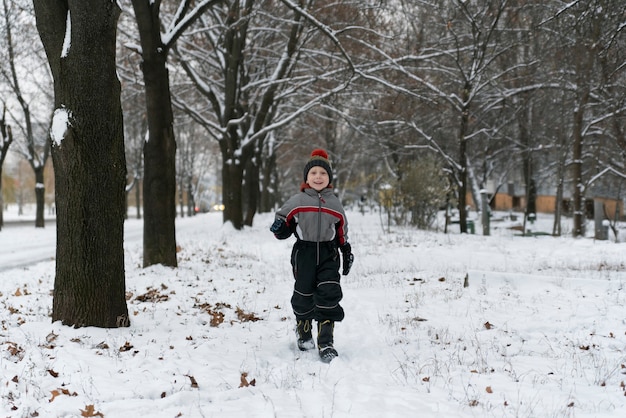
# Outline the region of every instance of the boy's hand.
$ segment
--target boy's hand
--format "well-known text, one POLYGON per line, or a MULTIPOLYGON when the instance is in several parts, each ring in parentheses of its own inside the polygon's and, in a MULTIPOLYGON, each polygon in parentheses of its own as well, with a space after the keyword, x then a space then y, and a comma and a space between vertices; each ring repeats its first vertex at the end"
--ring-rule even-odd
POLYGON ((342 273, 344 276, 349 274, 351 268, 354 261, 354 256, 351 251, 351 246, 349 243, 345 243, 344 245, 340 247, 340 249, 342 253, 343 269, 342 273))
POLYGON ((274 234, 277 239, 286 239, 290 237, 292 233, 291 229, 287 225, 284 219, 279 218, 274 221, 269 230, 274 234))

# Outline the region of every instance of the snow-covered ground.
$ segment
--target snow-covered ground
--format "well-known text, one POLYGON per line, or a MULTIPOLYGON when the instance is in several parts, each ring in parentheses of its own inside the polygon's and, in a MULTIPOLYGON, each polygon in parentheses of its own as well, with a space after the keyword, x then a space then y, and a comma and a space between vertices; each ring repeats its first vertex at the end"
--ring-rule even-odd
MULTIPOLYGON (((141 267, 141 221, 129 219, 126 224, 126 280, 131 326, 123 329, 71 328, 50 321, 54 272, 54 227, 10 226, 0 232, 0 416, 21 417, 99 416, 110 417, 543 417, 617 417, 626 415, 626 255, 624 244, 585 238, 521 237, 505 222, 493 223, 492 236, 472 235, 446 234, 402 228, 382 229, 379 215, 349 212, 350 236, 356 259, 351 275, 342 278, 346 319, 335 327, 335 345, 341 355, 330 364, 320 362, 315 352, 299 352, 295 346, 294 321, 289 302, 293 282, 288 261, 292 240, 278 241, 268 231, 272 215, 258 215, 254 227, 239 231, 222 224, 220 212, 176 220, 179 268, 141 267), (34 264, 23 266, 23 243, 39 244, 34 264)), ((532 229, 551 232, 551 218, 541 218, 532 229)))

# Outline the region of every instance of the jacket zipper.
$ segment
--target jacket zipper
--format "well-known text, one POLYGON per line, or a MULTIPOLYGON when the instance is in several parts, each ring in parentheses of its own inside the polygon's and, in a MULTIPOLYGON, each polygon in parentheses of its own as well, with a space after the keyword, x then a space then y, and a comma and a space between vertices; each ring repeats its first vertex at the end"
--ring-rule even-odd
POLYGON ((320 254, 320 246, 321 232, 321 228, 322 198, 321 193, 318 192, 318 225, 317 245, 316 264, 318 266, 319 266, 320 254))

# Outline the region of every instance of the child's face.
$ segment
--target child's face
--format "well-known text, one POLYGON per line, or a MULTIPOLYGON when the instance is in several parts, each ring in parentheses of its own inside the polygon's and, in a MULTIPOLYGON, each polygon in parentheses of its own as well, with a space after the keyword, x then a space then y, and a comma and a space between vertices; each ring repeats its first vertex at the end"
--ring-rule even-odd
POLYGON ((323 167, 317 166, 313 166, 309 171, 307 175, 307 181, 308 185, 314 189, 319 192, 325 188, 329 185, 329 176, 327 172, 323 167))

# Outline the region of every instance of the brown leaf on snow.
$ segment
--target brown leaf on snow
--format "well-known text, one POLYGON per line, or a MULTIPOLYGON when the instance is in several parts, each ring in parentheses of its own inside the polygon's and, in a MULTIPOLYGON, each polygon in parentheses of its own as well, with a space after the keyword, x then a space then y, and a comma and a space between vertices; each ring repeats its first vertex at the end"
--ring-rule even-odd
POLYGON ((160 302, 167 301, 170 297, 166 294, 161 294, 158 289, 153 288, 149 288, 147 292, 142 295, 138 295, 134 300, 141 302, 160 302))
POLYGON ((486 392, 491 394, 492 392, 493 394, 493 391, 491 387, 492 386, 487 386, 486 388, 486 392))
POLYGON ((127 341, 122 347, 120 347, 119 351, 121 352, 125 352, 130 351, 133 347, 134 346, 127 341))
POLYGON ((213 327, 217 327, 224 322, 224 313, 217 311, 210 311, 209 314, 211 315, 210 326, 213 327))
POLYGON ((190 375, 185 375, 190 379, 191 383, 191 387, 193 388, 197 388, 199 387, 197 382, 195 378, 194 377, 190 375))
POLYGON ((101 413, 96 411, 95 412, 94 405, 86 405, 85 410, 80 409, 81 413, 81 417, 103 417, 105 416, 101 413))
POLYGON ((95 348, 100 349, 109 349, 109 348, 108 344, 104 341, 101 342, 95 346, 95 348))
POLYGON ((484 327, 488 330, 492 329, 493 327, 493 325, 489 322, 488 321, 484 323, 484 327))
POLYGON ((19 287, 14 294, 14 296, 18 297, 21 296, 22 296, 22 293, 19 287))
POLYGON ((54 401, 55 398, 62 395, 73 396, 77 396, 77 392, 72 392, 70 393, 68 389, 62 388, 58 388, 60 389, 53 390, 51 391, 52 395, 52 398, 48 401, 50 402, 54 401))
POLYGON ((49 369, 47 371, 52 377, 57 378, 59 375, 59 373, 54 371, 55 370, 49 369))
POLYGON ((248 382, 247 378, 247 374, 246 372, 242 372, 240 379, 240 383, 239 388, 251 386, 255 386, 255 382, 254 378, 251 382, 248 382))
POLYGON ((260 320, 262 319, 258 317, 253 313, 245 313, 241 308, 237 307, 236 309, 236 313, 238 318, 241 322, 255 322, 260 320))
POLYGON ((6 342, 7 346, 6 350, 8 351, 11 356, 16 357, 19 361, 20 359, 20 362, 24 355, 24 351, 17 343, 11 342, 6 342))

